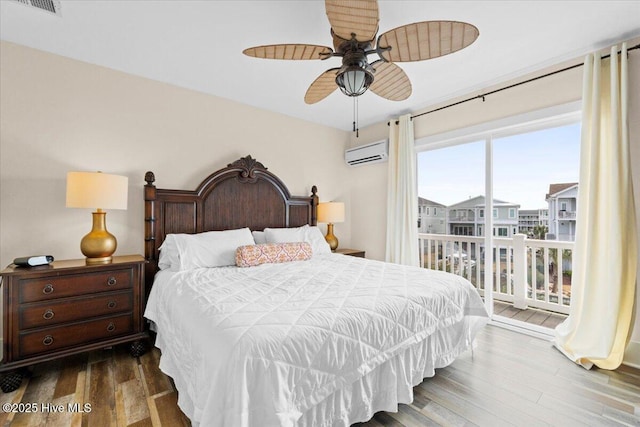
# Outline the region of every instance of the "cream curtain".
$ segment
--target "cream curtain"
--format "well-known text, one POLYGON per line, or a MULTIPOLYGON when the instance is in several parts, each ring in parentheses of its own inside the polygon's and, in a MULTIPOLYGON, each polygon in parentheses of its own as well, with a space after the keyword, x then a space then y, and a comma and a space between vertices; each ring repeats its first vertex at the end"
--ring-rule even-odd
POLYGON ((582 131, 576 243, 573 256, 570 316, 555 329, 555 344, 567 357, 588 369, 594 364, 602 369, 615 369, 621 364, 630 332, 632 321, 637 268, 637 237, 630 165, 627 104, 628 80, 626 43, 618 56, 616 47, 612 47, 610 59, 602 60, 599 55, 587 55, 584 67, 582 131))
POLYGON ((419 266, 418 231, 417 225, 418 217, 418 197, 417 192, 416 157, 414 145, 414 132, 412 119, 409 114, 399 117, 397 126, 394 121, 390 121, 388 176, 388 187, 386 251, 386 261, 406 265, 419 266))

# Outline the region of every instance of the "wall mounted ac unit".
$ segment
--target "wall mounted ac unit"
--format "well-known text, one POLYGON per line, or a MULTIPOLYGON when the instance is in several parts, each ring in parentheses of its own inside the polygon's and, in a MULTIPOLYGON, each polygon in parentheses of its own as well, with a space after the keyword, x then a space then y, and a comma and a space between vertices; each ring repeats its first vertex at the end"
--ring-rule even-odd
POLYGON ((365 164, 377 163, 387 161, 388 157, 388 141, 386 140, 381 141, 364 145, 345 150, 345 160, 348 165, 353 166, 357 166, 365 164))

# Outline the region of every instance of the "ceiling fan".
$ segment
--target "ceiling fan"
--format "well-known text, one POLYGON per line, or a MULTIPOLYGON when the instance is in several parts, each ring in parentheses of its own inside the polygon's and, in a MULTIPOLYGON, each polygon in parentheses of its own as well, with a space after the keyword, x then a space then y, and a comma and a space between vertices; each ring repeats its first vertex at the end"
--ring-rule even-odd
POLYGON ((325 60, 332 57, 342 57, 342 66, 330 69, 321 74, 309 87, 304 97, 306 104, 314 104, 325 98, 339 87, 346 96, 356 97, 361 95, 369 89, 376 94, 388 100, 399 101, 407 99, 412 93, 411 83, 405 72, 395 63, 426 60, 449 54, 467 47, 477 39, 479 32, 476 27, 468 23, 453 21, 426 21, 408 24, 388 31, 377 37, 379 17, 377 0, 325 0, 326 13, 330 24, 334 48, 319 45, 299 44, 281 44, 258 46, 245 49, 243 53, 248 56, 267 59, 300 60, 325 60), (367 57, 372 54, 377 54, 380 59, 370 63, 367 57))

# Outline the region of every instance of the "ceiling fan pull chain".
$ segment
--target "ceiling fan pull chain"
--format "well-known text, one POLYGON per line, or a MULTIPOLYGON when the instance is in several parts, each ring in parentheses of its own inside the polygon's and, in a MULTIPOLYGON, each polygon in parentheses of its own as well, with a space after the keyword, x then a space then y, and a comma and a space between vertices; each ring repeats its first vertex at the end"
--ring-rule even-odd
POLYGON ((358 112, 358 97, 353 97, 353 130, 356 134, 356 138, 360 137, 359 136, 358 112))
POLYGON ((353 97, 353 132, 356 132, 356 101, 357 97, 353 97))
POLYGON ((359 105, 358 101, 359 97, 355 97, 354 99, 355 103, 355 107, 356 113, 355 112, 356 128, 356 138, 360 137, 359 136, 359 105))

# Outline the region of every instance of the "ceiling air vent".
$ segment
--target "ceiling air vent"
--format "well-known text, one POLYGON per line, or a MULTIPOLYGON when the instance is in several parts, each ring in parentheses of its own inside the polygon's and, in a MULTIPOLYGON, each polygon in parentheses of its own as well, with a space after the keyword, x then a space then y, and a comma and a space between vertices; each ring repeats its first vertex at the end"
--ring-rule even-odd
POLYGON ((12 0, 12 1, 43 10, 56 15, 61 16, 61 6, 59 0, 12 0))

